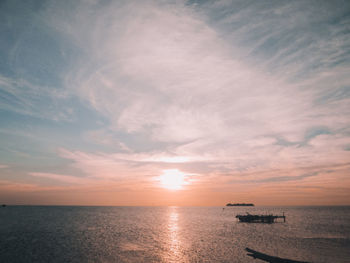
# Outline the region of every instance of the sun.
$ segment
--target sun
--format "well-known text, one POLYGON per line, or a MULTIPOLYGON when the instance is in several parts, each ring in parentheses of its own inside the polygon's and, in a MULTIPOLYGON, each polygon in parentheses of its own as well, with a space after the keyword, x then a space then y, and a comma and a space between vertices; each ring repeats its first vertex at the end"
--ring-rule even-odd
POLYGON ((171 190, 178 190, 182 189, 184 184, 185 184, 185 174, 176 169, 166 169, 168 170, 163 170, 163 172, 160 176, 160 182, 163 188, 165 188, 171 190))

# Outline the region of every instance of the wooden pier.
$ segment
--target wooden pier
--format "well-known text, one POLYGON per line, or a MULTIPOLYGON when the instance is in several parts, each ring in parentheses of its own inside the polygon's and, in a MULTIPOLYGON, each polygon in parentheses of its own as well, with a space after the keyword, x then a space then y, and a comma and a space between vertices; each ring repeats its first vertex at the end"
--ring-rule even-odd
POLYGON ((280 218, 283 219, 283 222, 286 222, 286 218, 284 214, 284 212, 282 216, 280 215, 271 215, 273 214, 267 215, 254 215, 247 213, 247 215, 237 215, 236 218, 238 218, 240 222, 253 223, 274 223, 275 221, 276 220, 280 218))

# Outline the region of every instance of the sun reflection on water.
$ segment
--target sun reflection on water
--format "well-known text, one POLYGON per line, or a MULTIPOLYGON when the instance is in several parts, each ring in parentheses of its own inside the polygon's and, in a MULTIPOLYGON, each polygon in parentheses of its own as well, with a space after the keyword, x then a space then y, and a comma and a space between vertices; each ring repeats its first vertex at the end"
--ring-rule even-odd
POLYGON ((181 251, 181 244, 179 232, 179 217, 178 208, 176 207, 170 207, 169 216, 168 226, 169 240, 168 245, 169 243, 169 260, 173 262, 178 262, 182 260, 183 259, 181 251))

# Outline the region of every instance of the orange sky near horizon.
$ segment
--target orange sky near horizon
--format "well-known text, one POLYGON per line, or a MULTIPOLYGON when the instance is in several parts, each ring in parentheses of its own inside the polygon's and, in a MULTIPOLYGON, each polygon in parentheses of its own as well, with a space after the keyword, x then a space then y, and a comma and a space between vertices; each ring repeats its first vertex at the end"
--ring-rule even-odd
MULTIPOLYGON (((259 206, 271 205, 278 206, 333 205, 350 205, 349 199, 350 195, 346 185, 350 183, 350 179, 347 173, 348 165, 344 170, 340 170, 336 178, 328 176, 328 172, 318 176, 320 182, 315 184, 314 180, 304 180, 303 183, 292 181, 263 184, 258 182, 252 183, 238 182, 227 186, 227 182, 221 178, 206 180, 197 179, 191 183, 183 183, 179 189, 176 179, 173 188, 161 181, 161 176, 139 185, 132 182, 123 183, 123 187, 119 184, 112 181, 88 182, 73 186, 54 186, 40 187, 29 184, 1 184, 0 200, 4 203, 18 205, 53 205, 114 206, 224 206, 227 202, 252 203, 259 206), (337 182, 340 177, 343 183, 337 182), (212 181, 216 182, 215 187, 212 181), (326 181, 327 187, 324 186, 326 181)), ((167 170, 169 176, 173 170, 167 170)), ((181 172, 175 170, 175 175, 181 172)))

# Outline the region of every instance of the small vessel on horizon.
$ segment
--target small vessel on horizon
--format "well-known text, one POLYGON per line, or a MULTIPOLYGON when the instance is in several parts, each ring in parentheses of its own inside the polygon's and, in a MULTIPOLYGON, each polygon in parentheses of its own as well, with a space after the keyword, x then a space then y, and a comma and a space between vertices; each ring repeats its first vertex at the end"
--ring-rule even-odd
POLYGON ((236 218, 239 219, 240 222, 249 223, 274 223, 276 219, 282 218, 284 223, 285 221, 286 223, 286 218, 283 211, 283 215, 271 215, 273 214, 265 215, 253 215, 248 213, 245 215, 237 215, 236 218))
POLYGON ((226 204, 226 206, 254 206, 254 204, 252 203, 230 203, 226 204))

